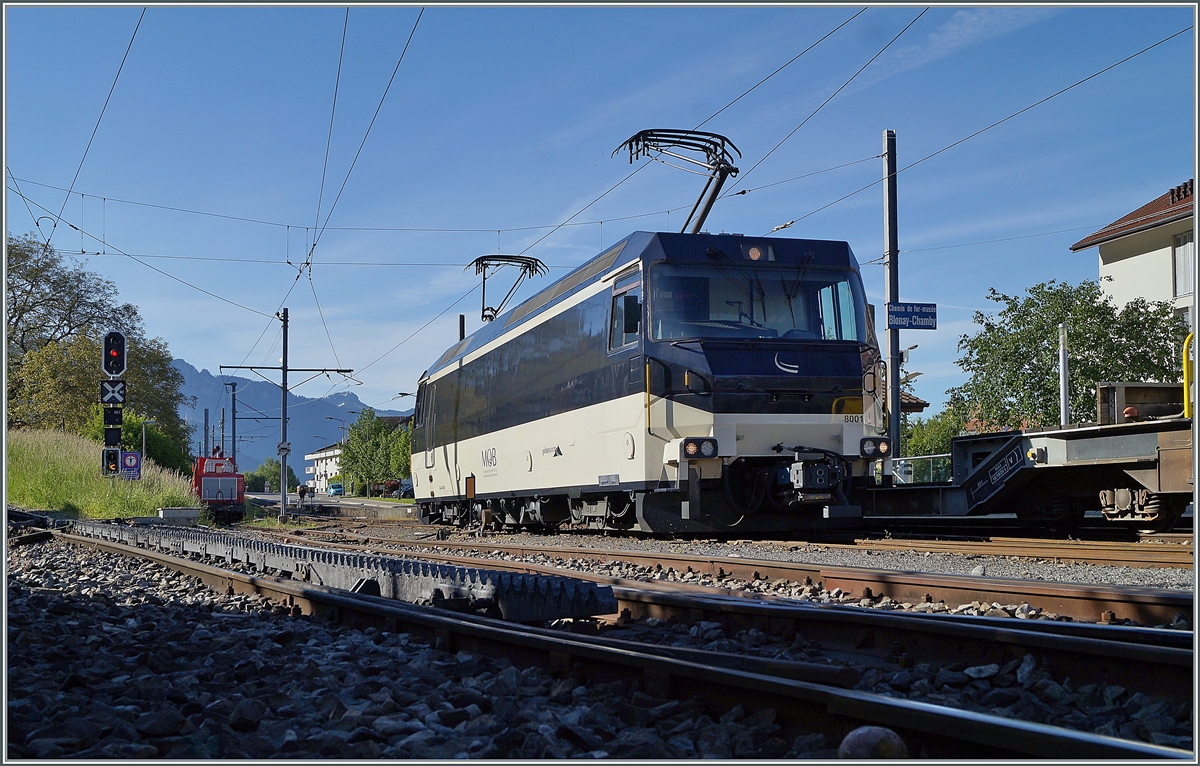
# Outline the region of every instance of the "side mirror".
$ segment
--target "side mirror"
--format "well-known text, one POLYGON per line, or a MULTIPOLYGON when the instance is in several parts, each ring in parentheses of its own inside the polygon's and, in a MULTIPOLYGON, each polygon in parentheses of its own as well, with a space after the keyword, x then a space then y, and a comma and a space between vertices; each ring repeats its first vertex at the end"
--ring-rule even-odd
POLYGON ((623 316, 623 332, 626 334, 633 334, 639 332, 641 315, 641 306, 637 296, 632 294, 627 294, 622 298, 623 316))

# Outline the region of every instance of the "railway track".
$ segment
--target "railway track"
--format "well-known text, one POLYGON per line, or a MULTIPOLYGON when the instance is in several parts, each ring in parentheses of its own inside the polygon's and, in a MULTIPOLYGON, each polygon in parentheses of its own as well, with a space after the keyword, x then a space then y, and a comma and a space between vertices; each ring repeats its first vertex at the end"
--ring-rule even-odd
POLYGON ((196 577, 215 589, 260 595, 296 611, 358 627, 410 632, 428 637, 439 647, 488 655, 502 654, 516 662, 542 666, 561 676, 572 674, 595 684, 614 679, 634 680, 653 698, 702 699, 725 710, 739 704, 752 711, 772 710, 775 721, 789 736, 817 731, 834 740, 860 725, 888 725, 904 739, 912 753, 937 758, 1022 757, 1079 758, 1192 758, 1189 751, 863 691, 844 688, 851 680, 844 671, 793 663, 791 678, 780 675, 780 664, 742 657, 735 668, 709 661, 703 654, 649 648, 630 642, 523 626, 469 614, 459 614, 283 579, 235 572, 208 564, 103 540, 81 537, 59 530, 54 536, 69 542, 145 558, 196 577))
MULTIPOLYGON (((856 600, 869 599, 874 603, 885 596, 893 602, 915 604, 1027 603, 1031 606, 1070 619, 1105 623, 1129 621, 1144 625, 1170 624, 1181 614, 1191 616, 1195 599, 1190 592, 1111 586, 1097 586, 986 577, 973 577, 826 566, 798 562, 621 550, 603 550, 555 546, 514 545, 488 542, 416 541, 346 533, 318 532, 315 537, 340 537, 357 545, 403 546, 428 552, 417 554, 431 560, 462 561, 461 556, 428 550, 494 551, 514 556, 544 556, 565 560, 587 560, 604 563, 625 562, 647 567, 710 575, 718 579, 733 577, 748 580, 785 580, 795 583, 821 584, 827 592, 837 589, 856 600)), ((301 539, 314 537, 307 532, 301 539)), ((499 565, 489 558, 489 565, 499 565)))
POLYGON ((1058 561, 1129 567, 1166 567, 1189 568, 1194 567, 1194 553, 1190 537, 1186 541, 1154 543, 1148 542, 1131 543, 1098 541, 1056 541, 1020 538, 993 537, 984 541, 881 539, 859 539, 850 547, 874 550, 910 550, 922 552, 1034 558, 1058 561))
MULTIPOLYGON (((1094 539, 1073 539, 1063 540, 989 534, 987 529, 979 529, 976 534, 965 536, 930 531, 926 536, 907 535, 900 538, 850 535, 847 542, 836 542, 837 537, 847 538, 846 533, 804 540, 762 540, 761 544, 792 548, 808 545, 847 549, 906 551, 1039 559, 1052 561, 1138 568, 1145 567, 1191 568, 1195 565, 1193 537, 1190 533, 1163 533, 1139 535, 1137 541, 1094 539)), ((449 527, 408 522, 383 522, 365 519, 343 519, 342 526, 357 520, 364 523, 364 528, 400 529, 421 534, 428 539, 442 539, 451 534, 449 527)), ((338 522, 332 522, 310 531, 334 532, 338 522)), ((304 516, 305 520, 328 521, 328 517, 304 516)))
MULTIPOLYGON (((1177 702, 1192 699, 1192 632, 1172 631, 1050 621, 926 614, 902 614, 838 605, 797 605, 794 600, 752 596, 732 590, 726 595, 709 586, 663 581, 648 582, 571 570, 572 575, 611 586, 624 617, 651 617, 664 622, 690 624, 701 620, 721 622, 734 630, 758 629, 767 632, 799 632, 822 645, 824 652, 873 665, 940 661, 950 655, 976 666, 1006 662, 1034 651, 1078 683, 1113 683, 1135 687, 1153 676, 1158 693, 1177 702)), ((517 571, 544 574, 562 574, 560 567, 485 559, 488 567, 511 567, 517 571)), ((462 565, 480 565, 480 559, 466 556, 435 556, 438 561, 462 565)))

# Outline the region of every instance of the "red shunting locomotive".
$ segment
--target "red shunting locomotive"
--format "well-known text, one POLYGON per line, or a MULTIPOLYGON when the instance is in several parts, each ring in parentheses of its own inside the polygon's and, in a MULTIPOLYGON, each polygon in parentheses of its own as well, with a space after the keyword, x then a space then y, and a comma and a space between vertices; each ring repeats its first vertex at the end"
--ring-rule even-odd
POLYGON ((203 506, 210 511, 215 521, 222 523, 231 523, 242 520, 245 515, 245 486, 244 477, 232 459, 224 456, 217 449, 212 457, 198 457, 195 462, 192 484, 192 491, 200 500, 203 506))

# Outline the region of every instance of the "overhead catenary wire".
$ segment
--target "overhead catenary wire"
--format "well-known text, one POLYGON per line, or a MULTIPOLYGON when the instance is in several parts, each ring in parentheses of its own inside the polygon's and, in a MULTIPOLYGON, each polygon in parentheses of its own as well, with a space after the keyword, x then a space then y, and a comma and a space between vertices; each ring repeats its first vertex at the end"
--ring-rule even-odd
POLYGON ((51 232, 46 238, 45 248, 48 248, 53 237, 58 223, 61 219, 72 190, 78 178, 114 91, 145 14, 147 8, 143 7, 134 30, 120 64, 88 142, 59 212, 55 217, 51 232))
MULTIPOLYGON (((265 317, 270 315, 206 290, 149 264, 94 235, 67 221, 67 226, 84 233, 89 237, 103 243, 106 247, 111 246, 119 253, 153 271, 169 278, 194 290, 241 309, 265 317)), ((52 212, 35 201, 21 195, 23 199, 46 212, 52 214, 52 212)))
MULTIPOLYGON (((325 231, 361 232, 432 233, 462 234, 467 233, 515 233, 567 227, 600 226, 617 222, 658 216, 691 208, 692 202, 666 209, 586 221, 571 221, 566 223, 505 227, 472 227, 326 226, 325 231)), ((293 224, 231 215, 166 205, 109 197, 75 191, 78 195, 117 203, 229 220, 287 229, 304 229, 307 235, 311 227, 293 224)), ((808 173, 744 190, 722 194, 721 198, 740 195, 876 159, 883 155, 875 156, 808 173)), ((13 176, 12 181, 60 191, 65 188, 13 176)), ((261 260, 265 263, 280 263, 276 261, 261 260)), ((290 259, 285 258, 285 262, 291 265, 290 259)), ((245 262, 258 262, 247 258, 245 262)), ((167 257, 145 255, 144 257, 167 257)))
MULTIPOLYGON (((37 217, 30 208, 29 201, 20 190, 19 185, 15 176, 12 172, 10 167, 6 165, 6 169, 13 183, 14 191, 22 200, 26 209, 29 213, 34 224, 34 230, 41 234, 41 232, 37 225, 37 217)), ((42 234, 45 248, 49 246, 49 241, 42 234)))
MULTIPOLYGON (((568 225, 578 216, 612 192, 650 164, 654 159, 650 159, 636 168, 585 206, 520 251, 520 256, 524 254, 560 229, 568 225)), ((863 12, 864 8, 842 23, 780 67, 754 85, 696 126, 696 130, 742 98, 829 37, 863 12)), ((453 303, 416 331, 366 366, 358 370, 360 373, 397 349, 472 293, 474 288, 458 298, 453 303)), ((689 206, 682 206, 651 214, 643 214, 610 220, 625 220, 629 218, 650 215, 659 215, 665 212, 669 215, 671 211, 685 209, 689 206)), ((508 229, 504 231, 517 231, 517 229, 508 229)))
MULTIPOLYGON (((494 227, 480 228, 455 228, 451 229, 441 228, 409 227, 328 227, 328 215, 326 221, 326 226, 320 227, 322 232, 326 230, 341 231, 397 231, 430 232, 472 233, 496 231, 513 232, 546 229, 552 229, 551 233, 565 226, 603 225, 604 221, 595 221, 571 223, 575 216, 573 215, 567 221, 554 225, 547 225, 516 227, 498 229, 494 227)), ((729 108, 810 51, 864 12, 867 8, 863 8, 837 26, 772 72, 698 124, 695 129, 699 128, 729 108)), ((297 225, 238 216, 201 211, 178 207, 113 198, 106 198, 118 203, 143 206, 173 211, 221 218, 277 227, 290 227, 301 228, 297 225)), ((667 210, 614 218, 605 220, 609 221, 628 220, 633 218, 653 216, 685 209, 687 205, 667 210)), ((61 188, 32 181, 26 181, 37 185, 62 190, 61 188)), ((406 51, 409 43, 416 28, 416 22, 410 34, 404 50, 406 51)), ((347 10, 347 19, 344 25, 342 46, 344 50, 344 44, 346 31, 345 27, 348 22, 348 8, 347 10)), ((637 172, 636 170, 618 183, 618 186, 637 172)), ((403 51, 396 67, 397 71, 404 55, 403 51)), ((609 193, 611 189, 596 199, 593 203, 609 193)), ((331 135, 333 118, 331 114, 330 136, 331 135)), ((339 56, 339 73, 340 73, 341 60, 339 56)), ((327 145, 326 162, 328 155, 328 138, 327 145)), ((336 84, 335 86, 335 107, 336 105, 336 84)), ((420 13, 416 21, 420 22, 420 13)), ((366 136, 364 136, 363 143, 365 144, 366 136)), ((371 128, 368 126, 368 135, 371 128)), ((395 75, 395 71, 393 71, 393 80, 395 75)), ((358 150, 361 152, 362 144, 358 150)), ((391 80, 388 85, 390 89, 391 80)), ((355 161, 359 155, 356 154, 355 161)), ((582 210, 586 210, 589 205, 582 210)), ((379 113, 377 108, 376 115, 379 113)), ((351 170, 354 168, 352 163, 351 170)), ((386 98, 386 89, 384 95, 386 98)), ((380 105, 382 107, 382 98, 380 105)), ((341 193, 339 190, 339 198, 341 193)), ((373 116, 372 125, 374 120, 373 116)), ((347 180, 349 175, 348 171, 347 180)), ((344 180, 343 189, 345 184, 344 180)))
POLYGON ((319 225, 321 208, 323 200, 323 193, 325 182, 336 110, 337 99, 340 82, 340 76, 343 60, 348 22, 349 6, 345 10, 344 23, 338 62, 335 78, 335 83, 332 101, 331 114, 321 178, 317 208, 314 223, 314 229, 319 225))
MULTIPOLYGON (((325 218, 325 225, 327 225, 342 195, 359 157, 385 101, 414 36, 424 11, 423 6, 420 10, 399 57, 396 65, 371 119, 339 190, 325 218)), ((324 231, 324 227, 316 231, 306 259, 306 265, 310 264, 316 247, 324 231)))
POLYGON ((700 123, 694 129, 698 129, 732 106, 817 46, 866 11, 867 7, 864 7, 789 60, 700 123))
MULTIPOLYGON (((499 228, 494 226, 480 227, 398 227, 376 226, 326 226, 323 230, 330 231, 446 233, 486 233, 499 232, 510 233, 560 228, 565 224, 543 224, 526 226, 499 228)), ((73 194, 124 204, 217 218, 287 229, 294 228, 309 231, 309 227, 300 225, 224 214, 207 211, 108 197, 74 191, 73 194)), ((569 223, 565 226, 591 226, 609 222, 661 215, 669 211, 661 210, 598 220, 569 223)), ((13 177, 14 181, 59 191, 67 191, 64 188, 27 179, 13 177)), ((689 205, 670 209, 680 210, 689 205)))
POLYGON ((342 367, 339 356, 338 355, 329 329, 323 314, 310 273, 308 279, 317 310, 331 349, 338 367, 342 367))
MULTIPOLYGON (((986 239, 980 240, 975 243, 960 243, 952 245, 939 245, 935 247, 915 247, 911 250, 902 250, 898 252, 928 252, 932 250, 952 250, 956 247, 972 247, 978 245, 993 245, 999 243, 1007 243, 1020 239, 1032 239, 1036 237, 1049 237, 1053 234, 1065 234, 1069 232, 1078 232, 1095 231, 1100 225, 1092 226, 1077 226, 1067 229, 1057 229, 1051 232, 1039 232, 1035 234, 1020 234, 1015 237, 1003 237, 999 239, 986 239)), ((863 265, 882 264, 886 257, 882 256, 863 262, 863 265)))
MULTIPOLYGON (((1086 77, 968 135, 897 170, 896 175, 906 171, 993 128, 998 126, 1087 82, 1191 30, 1194 26, 1190 25, 1086 77)), ((788 228, 794 224, 877 185, 882 182, 880 178, 797 218, 775 227, 762 236, 768 236, 777 231, 788 228)))
POLYGON ((879 154, 873 156, 841 164, 833 167, 811 172, 755 187, 745 189, 735 192, 730 192, 721 195, 720 200, 730 196, 745 195, 752 192, 806 178, 882 158, 885 155, 879 154))
MULTIPOLYGON (((314 222, 314 231, 316 231, 319 223, 333 130, 336 113, 337 96, 340 84, 340 74, 343 61, 346 37, 348 28, 349 6, 345 9, 344 22, 331 109, 331 113, 319 190, 318 202, 314 222)), ((308 279, 314 302, 326 334, 329 344, 339 368, 342 366, 334 343, 323 313, 312 279, 312 257, 313 251, 309 250, 306 257, 305 265, 308 270, 308 279)))
POLYGON ((844 89, 848 86, 868 67, 875 61, 930 9, 926 7, 911 21, 848 79, 840 86, 769 151, 758 160, 750 169, 739 175, 733 186, 740 183, 797 132, 802 127, 818 113, 844 89))

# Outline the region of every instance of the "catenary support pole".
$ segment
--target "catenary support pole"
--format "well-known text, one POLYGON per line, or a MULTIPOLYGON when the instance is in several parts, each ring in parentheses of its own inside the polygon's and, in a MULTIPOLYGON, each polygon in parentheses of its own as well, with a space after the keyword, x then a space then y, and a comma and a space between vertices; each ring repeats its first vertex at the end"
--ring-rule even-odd
MULTIPOLYGON (((284 307, 281 314, 282 328, 281 390, 282 399, 281 406, 281 445, 287 443, 287 408, 288 386, 287 382, 288 362, 288 309, 284 307)), ((280 518, 286 514, 287 504, 287 453, 280 453, 281 481, 280 485, 281 499, 280 518)))
MULTIPOLYGON (((896 177, 897 167, 895 130, 888 129, 883 132, 884 166, 884 211, 885 245, 884 259, 885 271, 885 303, 889 305, 899 302, 897 203, 897 190, 896 177)), ((892 447, 891 457, 901 456, 901 392, 900 385, 901 355, 899 330, 888 328, 887 333, 888 362, 887 367, 887 435, 892 447)), ((886 485, 892 484, 891 458, 884 460, 883 478, 886 485)), ((885 304, 885 323, 888 309, 885 304)))
POLYGON ((1059 368, 1060 406, 1060 425, 1067 426, 1070 422, 1070 409, 1068 383, 1068 335, 1065 323, 1058 323, 1059 341, 1059 368))
POLYGON ((209 433, 210 429, 209 422, 209 411, 206 407, 204 410, 204 428, 203 451, 202 456, 206 457, 210 456, 210 452, 209 433))
POLYGON ((234 464, 237 465, 237 443, 236 424, 237 420, 236 405, 236 398, 237 382, 231 382, 227 384, 231 387, 231 458, 234 464))

